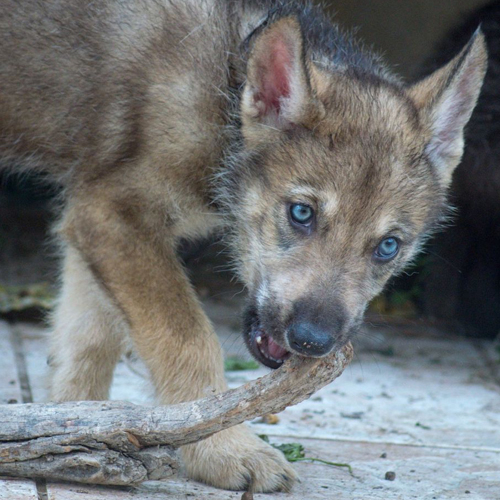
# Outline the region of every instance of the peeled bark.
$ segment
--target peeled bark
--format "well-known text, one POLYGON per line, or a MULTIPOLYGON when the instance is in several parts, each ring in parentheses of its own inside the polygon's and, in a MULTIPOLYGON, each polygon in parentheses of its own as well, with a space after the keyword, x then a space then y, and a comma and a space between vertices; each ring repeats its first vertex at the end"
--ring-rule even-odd
POLYGON ((352 358, 352 347, 349 343, 341 351, 319 359, 293 357, 277 370, 235 389, 196 401, 169 406, 145 407, 123 402, 83 402, 40 404, 0 405, 0 475, 70 481, 92 484, 119 485, 134 485, 146 480, 164 479, 176 474, 178 467, 176 448, 205 438, 224 429, 264 414, 279 412, 306 399, 313 393, 339 376, 352 358))

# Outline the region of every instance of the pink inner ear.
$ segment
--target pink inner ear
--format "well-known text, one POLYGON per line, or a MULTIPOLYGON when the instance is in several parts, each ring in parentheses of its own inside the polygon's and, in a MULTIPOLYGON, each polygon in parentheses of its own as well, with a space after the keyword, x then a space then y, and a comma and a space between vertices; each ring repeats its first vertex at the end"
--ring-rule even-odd
POLYGON ((255 100, 261 101, 264 105, 265 114, 273 111, 279 114, 281 105, 280 99, 290 97, 290 72, 293 58, 291 50, 283 40, 279 39, 274 41, 270 48, 270 52, 262 63, 260 70, 260 91, 255 100))

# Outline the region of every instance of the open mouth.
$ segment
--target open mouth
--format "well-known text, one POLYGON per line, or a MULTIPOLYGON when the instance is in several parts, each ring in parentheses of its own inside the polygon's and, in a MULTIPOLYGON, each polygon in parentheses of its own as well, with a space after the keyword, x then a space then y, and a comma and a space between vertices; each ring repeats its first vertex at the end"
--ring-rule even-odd
POLYGON ((263 329, 256 313, 254 310, 248 310, 246 317, 246 324, 245 339, 249 350, 256 359, 267 367, 274 369, 279 368, 290 355, 288 351, 275 342, 271 336, 263 329))

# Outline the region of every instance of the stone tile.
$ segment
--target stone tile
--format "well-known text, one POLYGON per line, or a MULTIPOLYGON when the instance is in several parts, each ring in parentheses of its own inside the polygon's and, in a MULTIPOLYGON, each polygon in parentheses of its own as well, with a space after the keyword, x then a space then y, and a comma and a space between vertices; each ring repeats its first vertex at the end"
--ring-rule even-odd
POLYGON ((241 497, 241 493, 231 492, 220 490, 199 484, 186 480, 181 479, 164 482, 148 482, 143 484, 136 488, 111 488, 95 486, 76 485, 51 483, 47 485, 48 496, 48 500, 168 500, 202 500, 239 500, 241 497))
POLYGON ((10 327, 7 322, 0 321, 0 351, 1 355, 0 370, 0 404, 5 404, 9 402, 22 402, 22 397, 19 379, 18 378, 14 350, 11 343, 11 332, 10 327))
MULTIPOLYGON (((7 323, 0 320, 0 351, 1 355, 0 370, 0 404, 8 404, 22 403, 22 393, 21 386, 17 371, 14 349, 11 342, 11 326, 7 323)), ((37 500, 38 497, 35 482, 30 480, 4 478, 0 478, 0 500, 37 500)))
MULTIPOLYGON (((307 486, 301 484, 302 497, 308 496, 308 492, 316 492, 318 498, 322 498, 320 491, 327 485, 331 497, 341 499, 415 499, 429 499, 434 498, 455 500, 468 498, 485 499, 493 499, 500 490, 500 454, 489 452, 464 452, 460 450, 446 450, 433 448, 392 445, 378 445, 362 443, 327 443, 323 442, 309 443, 305 442, 308 456, 317 456, 334 461, 348 462, 353 468, 354 477, 349 476, 345 471, 333 471, 327 467, 314 464, 302 464, 302 470, 307 486), (389 471, 395 472, 397 478, 393 481, 389 481, 384 478, 389 471), (385 452, 387 459, 380 458, 385 452)), ((300 499, 300 490, 296 494, 300 499)))
POLYGON ((47 376, 48 372, 47 357, 47 330, 38 325, 27 323, 16 323, 15 328, 16 334, 21 336, 24 349, 24 358, 32 396, 34 402, 43 402, 47 400, 48 396, 48 383, 47 376))
POLYGON ((110 399, 115 400, 128 400, 136 404, 149 405, 154 404, 154 391, 153 386, 149 379, 149 375, 147 369, 143 363, 137 359, 128 360, 125 356, 118 363, 115 371, 113 381, 110 392, 110 399))
POLYGON ((36 486, 34 481, 5 478, 0 478, 0 500, 38 500, 38 496, 36 486))
POLYGON ((300 440, 305 447, 306 456, 315 457, 334 462, 350 463, 353 471, 353 477, 344 469, 338 469, 316 463, 301 463, 296 465, 303 480, 293 492, 292 498, 334 498, 338 500, 358 500, 427 499, 454 500, 474 498, 476 500, 500 500, 500 452, 480 452, 427 447, 345 442, 328 442, 317 440, 300 440), (386 481, 385 476, 388 471, 396 472, 395 481, 386 481))

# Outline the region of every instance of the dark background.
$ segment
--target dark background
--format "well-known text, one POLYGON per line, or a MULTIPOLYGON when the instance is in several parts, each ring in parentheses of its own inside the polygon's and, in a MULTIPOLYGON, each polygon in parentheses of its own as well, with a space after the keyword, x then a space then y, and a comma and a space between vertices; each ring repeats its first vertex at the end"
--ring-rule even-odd
POLYGON ((350 27, 358 27, 360 38, 382 50, 388 62, 402 75, 406 77, 412 77, 417 72, 420 65, 431 53, 439 41, 450 28, 461 21, 469 12, 490 2, 483 0, 338 0, 331 3, 330 12, 337 12, 336 17, 343 26, 350 27))

